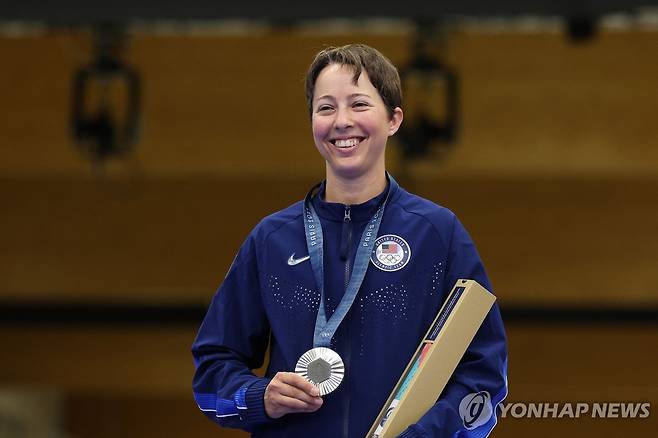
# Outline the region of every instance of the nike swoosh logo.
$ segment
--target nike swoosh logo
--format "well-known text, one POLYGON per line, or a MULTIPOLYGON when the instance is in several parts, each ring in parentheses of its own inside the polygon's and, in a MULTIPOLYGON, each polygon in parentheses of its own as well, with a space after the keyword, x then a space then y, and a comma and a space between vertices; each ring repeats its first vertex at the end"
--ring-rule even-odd
POLYGON ((294 256, 295 254, 293 253, 290 257, 287 262, 289 266, 294 266, 305 261, 309 259, 310 257, 309 255, 299 258, 295 259, 294 256))

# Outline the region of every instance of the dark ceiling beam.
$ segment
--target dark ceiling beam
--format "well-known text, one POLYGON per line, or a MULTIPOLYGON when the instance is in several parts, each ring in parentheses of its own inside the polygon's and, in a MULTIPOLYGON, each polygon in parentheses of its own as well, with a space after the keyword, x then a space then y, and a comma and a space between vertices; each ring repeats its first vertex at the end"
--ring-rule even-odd
POLYGON ((171 0, 120 0, 106 1, 72 0, 49 1, 27 0, 0 0, 0 21, 35 21, 56 24, 82 24, 102 21, 153 20, 203 20, 242 19, 282 21, 286 22, 308 19, 341 18, 376 18, 440 19, 449 16, 473 16, 478 17, 527 15, 550 16, 596 16, 620 12, 633 12, 645 7, 656 7, 658 0, 561 0, 557 1, 543 0, 513 0, 492 2, 483 0, 448 0, 438 1, 416 0, 397 1, 377 0, 336 0, 321 2, 298 1, 276 2, 265 0, 238 1, 198 0, 175 1, 171 0))

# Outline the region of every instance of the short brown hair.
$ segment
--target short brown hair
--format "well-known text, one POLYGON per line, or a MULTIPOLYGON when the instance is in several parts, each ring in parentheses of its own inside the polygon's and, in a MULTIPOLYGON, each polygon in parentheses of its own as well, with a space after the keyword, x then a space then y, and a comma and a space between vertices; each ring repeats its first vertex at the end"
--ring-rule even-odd
POLYGON ((395 108, 400 107, 402 102, 402 95, 400 78, 397 70, 390 60, 377 50, 364 44, 351 44, 339 47, 328 47, 318 53, 309 67, 305 80, 305 89, 308 111, 312 116, 312 104, 317 77, 324 68, 332 64, 348 66, 354 69, 353 83, 356 84, 363 70, 365 70, 372 84, 378 91, 387 108, 389 119, 393 117, 395 108))

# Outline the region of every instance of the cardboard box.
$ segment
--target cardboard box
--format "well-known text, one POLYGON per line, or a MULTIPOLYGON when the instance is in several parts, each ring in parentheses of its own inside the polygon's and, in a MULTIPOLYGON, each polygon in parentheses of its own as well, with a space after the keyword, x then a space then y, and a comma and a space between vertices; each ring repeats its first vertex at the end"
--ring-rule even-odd
POLYGON ((495 301, 495 296, 473 280, 459 279, 434 320, 370 430, 365 438, 393 438, 402 432, 410 425, 416 422, 434 405, 495 301))

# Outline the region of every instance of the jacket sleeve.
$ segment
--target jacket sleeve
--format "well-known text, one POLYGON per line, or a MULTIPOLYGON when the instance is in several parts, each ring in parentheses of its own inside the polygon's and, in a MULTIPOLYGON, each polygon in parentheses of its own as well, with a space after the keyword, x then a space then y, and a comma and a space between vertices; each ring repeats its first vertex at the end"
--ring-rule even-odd
MULTIPOLYGON (((507 395, 507 350, 505 333, 498 306, 494 304, 454 372, 436 404, 415 424, 406 429, 399 437, 404 438, 420 437, 427 438, 451 437, 468 438, 487 437, 497 422, 497 407, 507 395)), ((491 292, 491 287, 484 268, 473 242, 461 223, 455 217, 447 264, 445 286, 450 289, 459 278, 474 279, 491 292)))
POLYGON ((193 392, 197 404, 206 416, 223 426, 243 429, 249 431, 262 424, 272 421, 265 413, 263 397, 269 379, 257 377, 251 370, 262 366, 269 337, 269 324, 262 304, 253 232, 242 246, 221 286, 213 298, 193 344, 192 349, 196 370, 193 380, 193 392))

